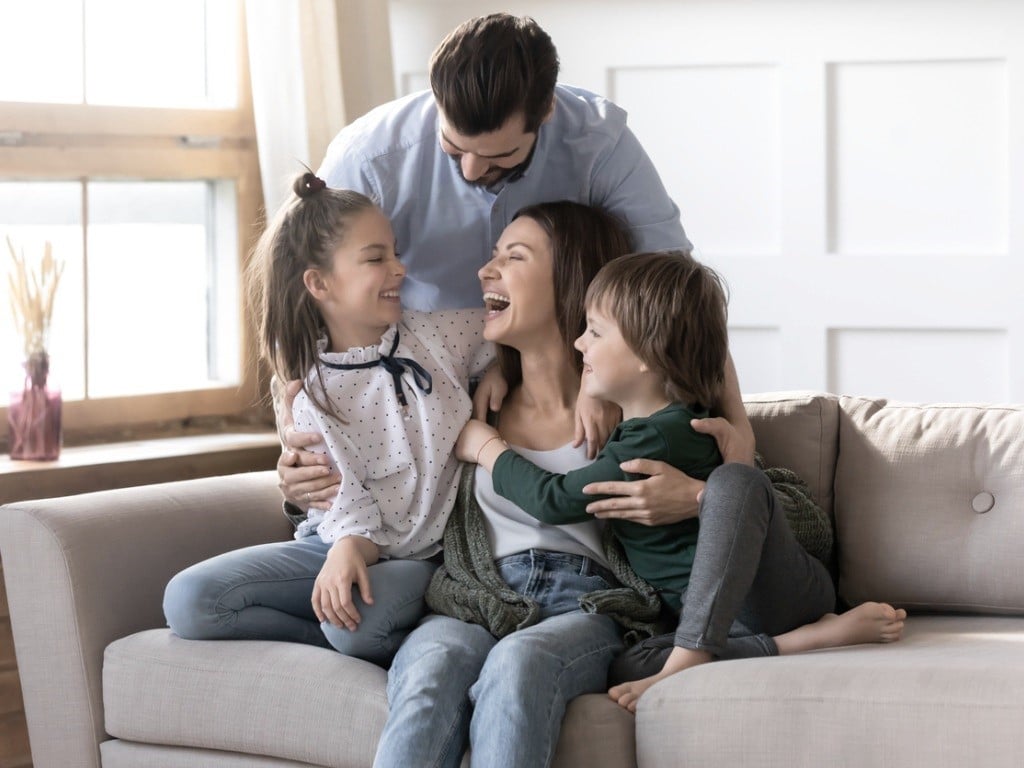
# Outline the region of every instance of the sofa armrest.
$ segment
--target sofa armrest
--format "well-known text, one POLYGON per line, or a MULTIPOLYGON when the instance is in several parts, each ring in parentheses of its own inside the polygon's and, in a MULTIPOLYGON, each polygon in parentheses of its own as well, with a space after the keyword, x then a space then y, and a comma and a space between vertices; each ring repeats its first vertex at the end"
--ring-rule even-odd
POLYGON ((0 508, 0 549, 35 768, 83 766, 99 767, 99 742, 105 740, 101 680, 103 651, 111 641, 141 630, 165 626, 162 610, 162 593, 169 578, 184 567, 218 553, 254 544, 287 539, 293 530, 281 511, 281 498, 273 471, 193 480, 10 504, 0 508))

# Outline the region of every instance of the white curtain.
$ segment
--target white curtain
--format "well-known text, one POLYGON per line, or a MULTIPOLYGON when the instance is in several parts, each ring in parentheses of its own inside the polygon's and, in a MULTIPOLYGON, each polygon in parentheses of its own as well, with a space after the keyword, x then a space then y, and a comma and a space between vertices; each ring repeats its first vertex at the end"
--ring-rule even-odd
POLYGON ((335 4, 327 0, 301 0, 294 2, 246 0, 246 15, 252 95, 264 199, 269 217, 287 197, 289 180, 307 165, 316 171, 329 140, 345 123, 341 84, 335 4))
POLYGON ((328 144, 344 125, 373 106, 394 97, 387 2, 373 0, 245 0, 252 93, 264 198, 268 215, 272 215, 287 196, 289 180, 307 165, 315 171, 321 163, 328 144))

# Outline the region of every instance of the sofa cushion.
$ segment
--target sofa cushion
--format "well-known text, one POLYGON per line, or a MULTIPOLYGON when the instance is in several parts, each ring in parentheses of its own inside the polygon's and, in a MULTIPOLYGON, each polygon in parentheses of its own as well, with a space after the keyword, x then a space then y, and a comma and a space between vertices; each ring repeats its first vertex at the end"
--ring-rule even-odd
POLYGON ((833 395, 811 392, 780 392, 744 395, 744 404, 755 433, 758 451, 765 460, 767 466, 785 467, 794 471, 808 486, 814 499, 832 519, 833 515, 833 487, 838 441, 838 399, 833 395))
POLYGON ((840 400, 840 449, 836 477, 836 514, 841 596, 850 605, 867 600, 883 600, 911 609, 989 613, 1024 614, 1024 581, 1019 576, 1019 563, 1024 547, 1024 412, 1023 406, 969 405, 920 405, 845 397, 840 400))
POLYGON ((826 766, 898 766, 902 768, 933 768, 937 766, 984 766, 988 768, 1017 768, 1024 753, 1024 710, 1023 619, 1009 617, 911 616, 902 641, 889 645, 871 644, 779 657, 718 662, 693 668, 656 684, 640 699, 637 717, 638 764, 646 768, 741 766, 745 768, 822 768, 826 766))
MULTIPOLYGON (((166 630, 149 630, 110 643, 104 655, 103 692, 107 732, 123 742, 107 743, 103 761, 125 766, 142 754, 154 764, 206 765, 203 749, 259 755, 330 768, 363 768, 372 764, 375 748, 386 717, 385 670, 331 651, 298 644, 257 641, 185 641, 166 630), (190 750, 169 747, 197 748, 194 759, 190 750)), ((594 768, 635 768, 634 717, 601 693, 576 697, 568 707, 551 768, 571 768, 585 764, 594 768)), ((268 759, 267 765, 292 764, 268 759)), ((225 766, 235 764, 221 754, 225 766)))
POLYGON ((104 655, 103 695, 107 733, 115 737, 131 741, 252 753, 334 768, 353 768, 370 765, 386 715, 385 684, 386 672, 380 667, 327 650, 298 644, 258 641, 186 641, 167 630, 148 630, 110 643, 104 655))

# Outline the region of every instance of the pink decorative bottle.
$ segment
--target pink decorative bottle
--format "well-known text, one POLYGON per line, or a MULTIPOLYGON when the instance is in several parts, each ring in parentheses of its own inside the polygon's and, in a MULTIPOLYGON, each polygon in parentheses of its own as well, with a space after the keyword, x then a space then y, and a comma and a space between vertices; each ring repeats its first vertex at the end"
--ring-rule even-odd
POLYGON ((48 386, 49 360, 47 353, 43 351, 32 354, 25 364, 25 376, 22 390, 11 393, 8 415, 11 460, 56 460, 59 456, 62 443, 62 400, 59 388, 48 386))

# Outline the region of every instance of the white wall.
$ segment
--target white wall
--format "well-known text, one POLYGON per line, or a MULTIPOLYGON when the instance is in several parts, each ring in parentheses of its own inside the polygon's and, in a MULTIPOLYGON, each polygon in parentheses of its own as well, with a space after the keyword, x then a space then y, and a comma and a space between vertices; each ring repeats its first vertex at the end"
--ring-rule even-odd
POLYGON ((425 87, 426 59, 441 37, 463 19, 498 9, 535 16, 560 49, 563 81, 601 91, 629 110, 631 126, 645 144, 683 213, 683 222, 702 259, 722 272, 731 286, 731 341, 743 390, 814 389, 924 401, 1024 401, 1024 197, 1024 2, 1014 0, 674 0, 511 2, 392 0, 390 7, 397 92, 425 87))

